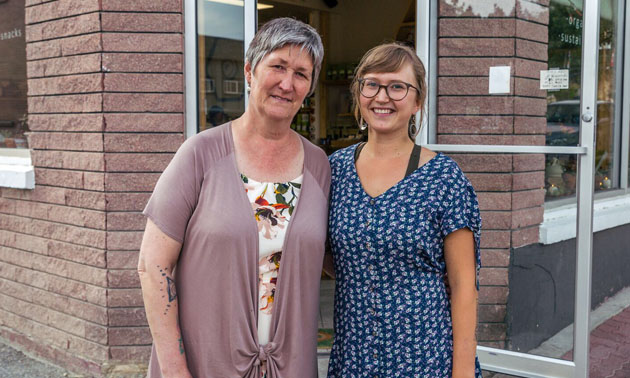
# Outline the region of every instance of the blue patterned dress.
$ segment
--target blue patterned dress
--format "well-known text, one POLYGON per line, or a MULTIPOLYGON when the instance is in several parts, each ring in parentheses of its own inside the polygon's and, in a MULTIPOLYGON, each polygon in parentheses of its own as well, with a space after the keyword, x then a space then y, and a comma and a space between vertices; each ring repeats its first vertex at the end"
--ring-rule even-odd
MULTIPOLYGON (((446 267, 443 248, 444 237, 455 230, 467 227, 473 231, 476 246, 477 274, 480 266, 479 241, 481 222, 476 195, 470 183, 452 159, 440 153, 378 197, 373 198, 364 191, 354 166, 354 145, 334 153, 330 158, 332 171, 331 198, 329 218, 329 236, 335 264, 336 280, 334 325, 336 334, 329 365, 328 378, 375 377, 451 377, 452 363, 452 328, 450 304, 445 285, 446 267)), ((481 371, 477 360, 476 377, 481 378, 481 371)))

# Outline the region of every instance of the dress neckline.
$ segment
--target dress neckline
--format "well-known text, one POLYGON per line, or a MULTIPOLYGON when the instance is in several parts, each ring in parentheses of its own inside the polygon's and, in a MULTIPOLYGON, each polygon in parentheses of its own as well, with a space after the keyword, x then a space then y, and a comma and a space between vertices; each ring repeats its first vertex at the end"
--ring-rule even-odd
POLYGON ((363 195, 372 200, 377 200, 384 196, 394 189, 399 186, 404 182, 411 177, 421 173, 430 165, 440 157, 444 156, 441 152, 437 152, 431 159, 415 169, 412 173, 404 177, 386 190, 382 193, 377 196, 372 196, 368 194, 363 185, 359 176, 356 168, 356 164, 354 160, 354 151, 359 144, 357 142, 352 148, 349 159, 351 164, 351 169, 353 177, 356 181, 360 188, 363 195))
POLYGON ((259 181, 251 178, 240 172, 239 171, 240 176, 245 178, 249 181, 258 184, 280 184, 297 183, 301 183, 303 179, 304 174, 302 173, 298 176, 290 180, 281 182, 271 181, 259 181))

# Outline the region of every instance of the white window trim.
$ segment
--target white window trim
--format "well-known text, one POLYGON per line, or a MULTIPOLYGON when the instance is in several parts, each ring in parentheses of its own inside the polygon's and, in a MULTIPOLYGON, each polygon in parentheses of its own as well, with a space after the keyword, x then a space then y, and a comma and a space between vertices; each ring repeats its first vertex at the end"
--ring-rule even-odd
POLYGON ((23 189, 34 189, 35 183, 34 167, 33 167, 30 155, 30 150, 24 149, 0 148, 0 187, 5 187, 23 189))
MULTIPOLYGON (((543 244, 551 244, 566 240, 572 239, 576 237, 577 210, 576 204, 570 204, 551 209, 545 209, 543 222, 540 226, 539 233, 539 241, 543 244)), ((625 194, 619 196, 594 200, 594 207, 593 232, 597 232, 630 223, 630 194, 625 194)))

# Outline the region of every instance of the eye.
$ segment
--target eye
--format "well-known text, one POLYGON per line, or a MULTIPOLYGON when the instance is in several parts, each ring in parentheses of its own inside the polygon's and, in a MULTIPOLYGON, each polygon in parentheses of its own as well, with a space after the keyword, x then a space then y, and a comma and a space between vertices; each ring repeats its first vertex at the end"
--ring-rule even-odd
POLYGON ((364 85, 369 88, 376 88, 380 85, 377 82, 369 80, 365 80, 367 81, 364 81, 364 85))
POLYGON ((277 71, 282 71, 286 68, 284 66, 280 65, 273 65, 272 68, 277 71))
POLYGON ((396 91, 403 91, 406 89, 406 85, 402 83, 398 83, 397 82, 389 84, 388 88, 391 90, 396 91))
POLYGON ((296 72, 297 75, 304 79, 307 79, 308 81, 308 76, 304 73, 300 72, 296 72))

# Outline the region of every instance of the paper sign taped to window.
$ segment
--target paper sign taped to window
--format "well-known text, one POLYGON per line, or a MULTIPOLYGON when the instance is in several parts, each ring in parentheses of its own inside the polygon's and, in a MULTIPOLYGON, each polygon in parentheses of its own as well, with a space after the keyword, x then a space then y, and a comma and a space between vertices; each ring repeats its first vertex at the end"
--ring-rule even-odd
POLYGON ((510 93, 510 74, 511 66, 494 66, 489 68, 489 94, 505 94, 510 93))
POLYGON ((540 90, 548 90, 569 89, 569 69, 563 69, 561 70, 540 70, 540 90))

